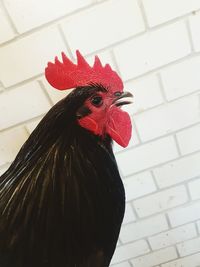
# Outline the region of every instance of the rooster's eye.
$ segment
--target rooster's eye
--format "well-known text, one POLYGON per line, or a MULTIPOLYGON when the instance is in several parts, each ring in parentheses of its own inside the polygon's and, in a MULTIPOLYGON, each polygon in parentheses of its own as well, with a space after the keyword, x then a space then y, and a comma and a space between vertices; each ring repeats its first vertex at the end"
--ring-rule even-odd
POLYGON ((91 101, 92 105, 97 106, 95 107, 99 107, 103 104, 103 100, 101 96, 96 96, 92 97, 91 101))

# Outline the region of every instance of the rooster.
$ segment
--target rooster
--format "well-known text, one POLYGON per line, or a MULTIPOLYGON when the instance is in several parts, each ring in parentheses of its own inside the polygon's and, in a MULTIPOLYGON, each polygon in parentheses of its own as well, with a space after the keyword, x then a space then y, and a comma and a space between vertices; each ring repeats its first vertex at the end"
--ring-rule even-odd
POLYGON ((113 152, 112 145, 112 139, 125 148, 128 144, 131 136, 131 123, 129 115, 121 109, 122 105, 130 103, 131 93, 124 92, 122 81, 116 72, 107 64, 103 67, 97 55, 92 68, 78 50, 77 53, 77 64, 74 63, 62 52, 62 62, 56 57, 54 63, 49 63, 45 71, 46 78, 52 86, 60 90, 75 88, 69 95, 51 108, 32 133, 19 152, 10 167, 0 178, 0 267, 108 267, 114 252, 125 210, 125 196, 124 189, 113 152))

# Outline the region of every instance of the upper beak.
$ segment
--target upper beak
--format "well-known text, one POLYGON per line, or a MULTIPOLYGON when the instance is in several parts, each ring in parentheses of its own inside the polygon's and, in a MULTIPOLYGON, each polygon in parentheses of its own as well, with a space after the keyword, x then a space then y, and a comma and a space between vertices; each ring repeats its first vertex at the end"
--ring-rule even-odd
POLYGON ((129 92, 123 92, 122 94, 114 99, 113 104, 118 107, 123 105, 130 104, 132 103, 132 99, 128 99, 129 98, 133 98, 133 95, 129 92), (124 99, 125 97, 126 99, 124 99))

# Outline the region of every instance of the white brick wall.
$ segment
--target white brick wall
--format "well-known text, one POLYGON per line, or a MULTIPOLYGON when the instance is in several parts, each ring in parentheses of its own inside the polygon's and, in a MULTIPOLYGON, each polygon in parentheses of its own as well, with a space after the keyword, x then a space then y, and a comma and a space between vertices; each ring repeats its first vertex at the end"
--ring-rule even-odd
POLYGON ((187 55, 190 53, 190 46, 185 25, 183 22, 179 22, 168 26, 164 26, 163 28, 148 32, 141 36, 133 39, 120 45, 114 50, 116 57, 122 76, 125 80, 130 79, 136 77, 161 66, 174 61, 187 55))
POLYGON ((173 261, 172 262, 161 265, 161 267, 196 267, 200 266, 200 253, 196 254, 195 254, 191 256, 186 257, 173 261))
POLYGON ((0 165, 3 165, 8 163, 11 162, 19 150, 21 146, 21 144, 25 142, 28 136, 25 130, 21 127, 17 128, 14 128, 10 130, 0 133, 0 165))
POLYGON ((147 141, 156 138, 160 136, 165 135, 183 128, 195 123, 200 120, 199 107, 199 95, 193 95, 188 97, 182 98, 170 103, 168 103, 135 116, 135 123, 138 129, 140 137, 141 137, 142 141, 147 141), (185 115, 184 112, 190 106, 190 110, 185 115))
POLYGON ((185 0, 169 0, 165 1, 155 0, 142 0, 144 5, 147 16, 147 20, 148 20, 150 26, 154 26, 163 22, 168 21, 185 14, 189 13, 198 9, 200 9, 200 4, 199 0, 189 0, 191 1, 185 0))
POLYGON ((55 57, 55 54, 60 55, 61 51, 67 50, 66 49, 59 33, 55 27, 47 28, 22 38, 2 47, 0 51, 0 62, 5 63, 0 65, 0 79, 4 86, 7 87, 23 81, 44 72, 47 62, 55 57), (39 57, 36 55, 40 55, 39 57))
POLYGON ((4 129, 11 126, 16 124, 27 120, 45 113, 51 107, 42 90, 37 83, 32 82, 24 85, 11 90, 6 91, 1 95, 0 100, 0 113, 7 116, 1 116, 0 121, 0 129, 4 129), (26 99, 26 101, 23 100, 26 99))
POLYGON ((148 219, 140 220, 131 224, 126 225, 122 227, 121 232, 121 239, 123 243, 125 243, 149 236, 164 231, 168 229, 168 226, 166 218, 162 215, 157 215, 159 216, 152 217, 148 219))
POLYGON ((181 256, 185 256, 196 253, 199 251, 200 251, 200 239, 198 236, 198 238, 186 241, 181 243, 177 245, 178 251, 180 255, 181 256))
POLYGON ((120 167, 124 176, 130 175, 130 174, 141 171, 148 168, 173 159, 177 157, 178 155, 177 151, 173 137, 168 137, 166 138, 160 139, 147 144, 145 144, 134 149, 133 150, 125 151, 117 155, 117 159, 120 167))
POLYGON ((156 180, 160 188, 166 187, 180 183, 181 183, 195 177, 199 175, 200 171, 200 167, 199 163, 200 159, 200 154, 196 152, 196 154, 189 156, 181 158, 177 160, 161 166, 153 170, 156 180))
POLYGON ((126 224, 136 220, 136 217, 133 211, 132 207, 130 203, 126 203, 126 207, 125 212, 123 223, 126 224))
POLYGON ((149 238, 149 242, 153 250, 161 249, 162 248, 173 245, 182 241, 196 237, 196 235, 197 235, 195 226, 192 222, 192 224, 190 224, 179 227, 173 229, 159 234, 151 237, 149 238))
POLYGON ((5 0, 5 5, 11 17, 14 22, 17 29, 20 33, 30 30, 43 24, 56 19, 74 11, 90 4, 92 4, 92 0, 62 0, 42 0, 42 4, 40 1, 28 0, 29 1, 24 0, 18 1, 20 0, 5 0))
POLYGON ((119 267, 130 267, 130 264, 126 261, 127 262, 123 262, 119 264, 112 265, 112 266, 119 267))
POLYGON ((191 197, 193 200, 198 199, 200 198, 200 179, 197 179, 189 183, 188 184, 189 189, 191 197))
POLYGON ((157 76, 155 75, 148 75, 143 78, 136 80, 128 82, 125 85, 126 90, 131 91, 134 95, 134 105, 128 105, 123 109, 127 110, 130 114, 139 113, 149 108, 154 107, 164 102, 161 90, 160 89, 159 81, 157 76))
POLYGON ((193 57, 190 59, 184 60, 184 61, 171 66, 162 71, 161 70, 161 75, 164 87, 165 94, 167 98, 169 101, 174 99, 191 93, 199 90, 200 88, 200 80, 199 71, 198 71, 200 67, 200 58, 198 55, 197 57, 193 57))
POLYGON ((63 51, 73 59, 77 48, 87 56, 89 63, 93 62, 94 54, 98 54, 104 63, 108 62, 124 77, 125 89, 134 93, 134 104, 125 108, 133 116, 133 135, 129 147, 125 149, 115 146, 116 157, 121 171, 126 192, 127 205, 119 242, 112 263, 112 267, 196 267, 200 265, 200 118, 200 0, 195 0, 52 0, 1 0, 0 5, 0 153, 0 175, 6 170, 27 138, 50 107, 69 93, 56 91, 44 80, 44 69, 47 62, 63 51))
POLYGON ((195 16, 191 16, 189 19, 190 26, 191 30, 192 38, 195 51, 199 51, 200 49, 200 37, 198 33, 199 33, 200 21, 200 15, 199 13, 195 16))
POLYGON ((188 199, 186 188, 182 185, 177 187, 176 187, 151 195, 138 200, 134 201, 134 205, 137 213, 139 217, 143 217, 151 215, 162 211, 185 203, 188 199))
POLYGON ((77 46, 85 55, 99 49, 101 49, 114 43, 134 35, 144 30, 144 23, 142 19, 140 11, 136 0, 109 0, 111 1, 106 1, 100 5, 95 6, 89 9, 68 18, 62 24, 62 28, 69 43, 70 48, 73 50, 77 49, 77 46), (123 19, 119 18, 123 15, 123 19), (90 40, 88 46, 88 39, 90 40))
POLYGON ((164 262, 175 259, 177 258, 177 254, 175 249, 172 247, 168 247, 170 248, 166 248, 159 251, 153 252, 151 254, 145 255, 141 257, 134 259, 131 261, 133 265, 133 266, 140 267, 151 267, 164 262))
POLYGON ((130 244, 122 245, 124 246, 119 246, 116 248, 116 252, 112 260, 112 264, 136 257, 143 254, 147 253, 150 251, 147 243, 145 240, 140 240, 138 241, 130 244))
POLYGON ((126 193, 126 200, 129 201, 145 195, 150 193, 156 191, 156 187, 154 181, 150 172, 145 172, 132 176, 123 180, 126 193))
POLYGON ((171 211, 168 213, 170 222, 172 226, 176 226, 187 223, 193 221, 194 221, 200 218, 199 207, 200 209, 200 202, 196 202, 196 203, 191 204, 187 206, 182 207, 176 210, 175 209, 171 211))
POLYGON ((1 27, 0 36, 0 44, 5 42, 15 37, 14 31, 11 26, 8 19, 5 14, 2 7, 1 6, 0 4, 0 23, 1 27))
POLYGON ((199 124, 195 126, 177 133, 177 138, 180 148, 182 155, 194 152, 199 150, 200 148, 200 137, 199 139, 200 133, 200 124, 199 124))

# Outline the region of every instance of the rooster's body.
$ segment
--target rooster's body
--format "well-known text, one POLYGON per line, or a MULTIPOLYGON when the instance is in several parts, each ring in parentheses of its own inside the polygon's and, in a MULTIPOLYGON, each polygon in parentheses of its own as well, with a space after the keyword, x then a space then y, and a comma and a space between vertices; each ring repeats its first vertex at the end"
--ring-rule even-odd
MULTIPOLYGON (((84 127, 77 120, 82 119, 87 118, 91 112, 85 104, 93 95, 104 94, 106 89, 100 85, 91 85, 75 89, 72 93, 53 107, 42 120, 21 149, 11 166, 0 178, 0 267, 108 267, 115 249, 124 214, 125 202, 124 190, 112 149, 112 142, 109 134, 95 134, 90 130, 90 126, 84 127)), ((98 102, 96 98, 93 104, 98 102)))

